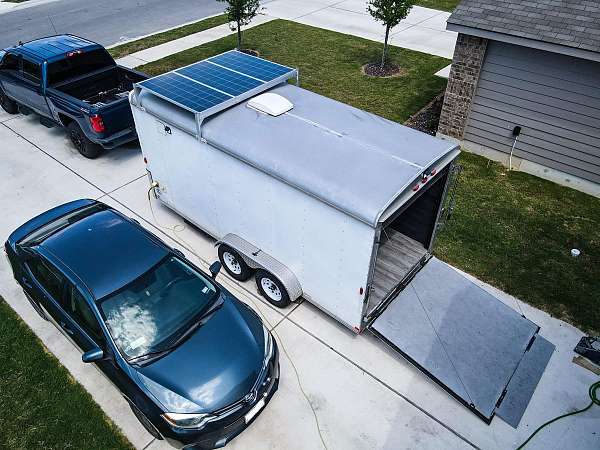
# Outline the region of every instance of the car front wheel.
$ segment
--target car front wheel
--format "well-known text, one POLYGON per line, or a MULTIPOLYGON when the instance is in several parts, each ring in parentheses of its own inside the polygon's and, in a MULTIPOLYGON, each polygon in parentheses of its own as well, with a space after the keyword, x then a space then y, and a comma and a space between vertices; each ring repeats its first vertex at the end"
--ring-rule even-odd
POLYGON ((67 129, 70 139, 74 146, 79 152, 83 156, 90 159, 95 159, 100 155, 102 151, 102 147, 88 139, 79 126, 76 122, 72 122, 68 124, 67 129))

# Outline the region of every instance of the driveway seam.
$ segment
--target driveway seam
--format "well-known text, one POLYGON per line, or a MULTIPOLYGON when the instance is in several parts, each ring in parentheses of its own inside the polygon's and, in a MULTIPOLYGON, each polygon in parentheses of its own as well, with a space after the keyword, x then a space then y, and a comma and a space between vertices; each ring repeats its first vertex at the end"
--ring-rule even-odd
POLYGON ((153 438, 149 443, 142 448, 142 450, 146 450, 148 447, 156 441, 156 438, 153 438))
POLYGON ((292 319, 293 318, 287 317, 276 325, 280 325, 285 319, 291 323, 326 347, 373 379, 404 400, 412 406, 447 430, 466 443, 475 449, 480 450, 482 449, 476 445, 444 422, 433 415, 403 394, 357 363, 339 351, 292 319))
POLYGON ((40 147, 36 144, 24 136, 7 125, 3 121, 1 124, 5 127, 37 149, 68 170, 74 174, 82 180, 86 182, 101 192, 106 194, 106 192, 84 177, 69 167, 52 155, 45 151, 40 147))

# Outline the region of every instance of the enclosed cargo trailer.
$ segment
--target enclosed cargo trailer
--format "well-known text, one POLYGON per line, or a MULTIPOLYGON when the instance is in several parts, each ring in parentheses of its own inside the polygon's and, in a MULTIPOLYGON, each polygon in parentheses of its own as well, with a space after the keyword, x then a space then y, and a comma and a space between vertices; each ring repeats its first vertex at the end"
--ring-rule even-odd
POLYGON ((432 256, 436 232, 453 207, 447 197, 458 173, 455 164, 460 149, 455 145, 287 83, 298 75, 295 70, 238 52, 231 51, 137 84, 130 96, 136 127, 156 198, 217 240, 219 257, 230 275, 241 281, 255 274, 259 291, 273 305, 284 306, 302 296, 359 334, 367 328, 440 384, 487 422, 499 411, 510 422, 518 422, 541 375, 527 376, 530 364, 545 368, 554 347, 538 335, 538 327, 471 282, 464 276, 432 256), (510 390, 513 379, 519 384, 510 390))

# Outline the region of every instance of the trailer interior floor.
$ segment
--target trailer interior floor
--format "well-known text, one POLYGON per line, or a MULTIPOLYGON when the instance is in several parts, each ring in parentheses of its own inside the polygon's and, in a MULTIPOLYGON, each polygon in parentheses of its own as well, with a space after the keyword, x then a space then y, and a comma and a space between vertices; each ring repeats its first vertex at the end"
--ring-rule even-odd
POLYGON ((376 307, 380 304, 383 299, 388 295, 421 260, 427 252, 423 245, 419 242, 397 231, 390 227, 382 231, 380 244, 377 256, 371 294, 370 293, 368 308, 368 315, 376 307))

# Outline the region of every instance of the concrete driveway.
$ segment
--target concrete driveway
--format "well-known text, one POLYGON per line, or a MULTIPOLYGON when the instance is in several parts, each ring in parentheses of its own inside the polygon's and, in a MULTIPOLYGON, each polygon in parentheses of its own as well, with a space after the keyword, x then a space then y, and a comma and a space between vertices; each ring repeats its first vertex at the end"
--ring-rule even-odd
MULTIPOLYGON (((286 349, 298 370, 302 384, 316 411, 328 449, 472 448, 499 449, 515 448, 538 425, 554 416, 587 405, 587 388, 596 378, 593 374, 571 363, 572 349, 582 334, 573 327, 525 305, 525 314, 542 327, 541 334, 556 345, 556 350, 517 431, 496 417, 489 427, 455 401, 442 389, 368 333, 358 337, 307 302, 292 305, 283 310, 275 309, 260 299, 253 282, 237 283, 222 274, 220 282, 259 312, 276 332, 276 338, 286 349)), ((181 233, 173 230, 174 225, 183 224, 181 218, 153 202, 154 216, 147 199, 148 184, 140 151, 135 145, 116 149, 95 160, 86 160, 73 149, 62 131, 41 126, 35 116, 8 116, 3 111, 0 115, 0 173, 4 194, 0 200, 3 216, 0 222, 0 237, 3 241, 15 227, 35 215, 60 203, 83 197, 98 198, 135 218, 146 227, 183 251, 202 267, 217 259, 212 239, 187 225, 181 233)), ((83 364, 77 351, 53 326, 38 317, 13 279, 6 262, 3 258, 0 264, 0 293, 109 415, 137 448, 167 448, 163 442, 154 440, 139 424, 119 394, 92 365, 83 364)), ((281 360, 282 374, 280 390, 254 424, 227 447, 234 449, 322 449, 311 409, 302 395, 289 359, 282 353, 281 360)), ((600 408, 595 408, 583 415, 561 421, 537 437, 530 448, 600 448, 600 408)), ((513 308, 515 299, 500 293, 501 298, 513 308)), ((496 290, 482 283, 483 289, 496 290)))

